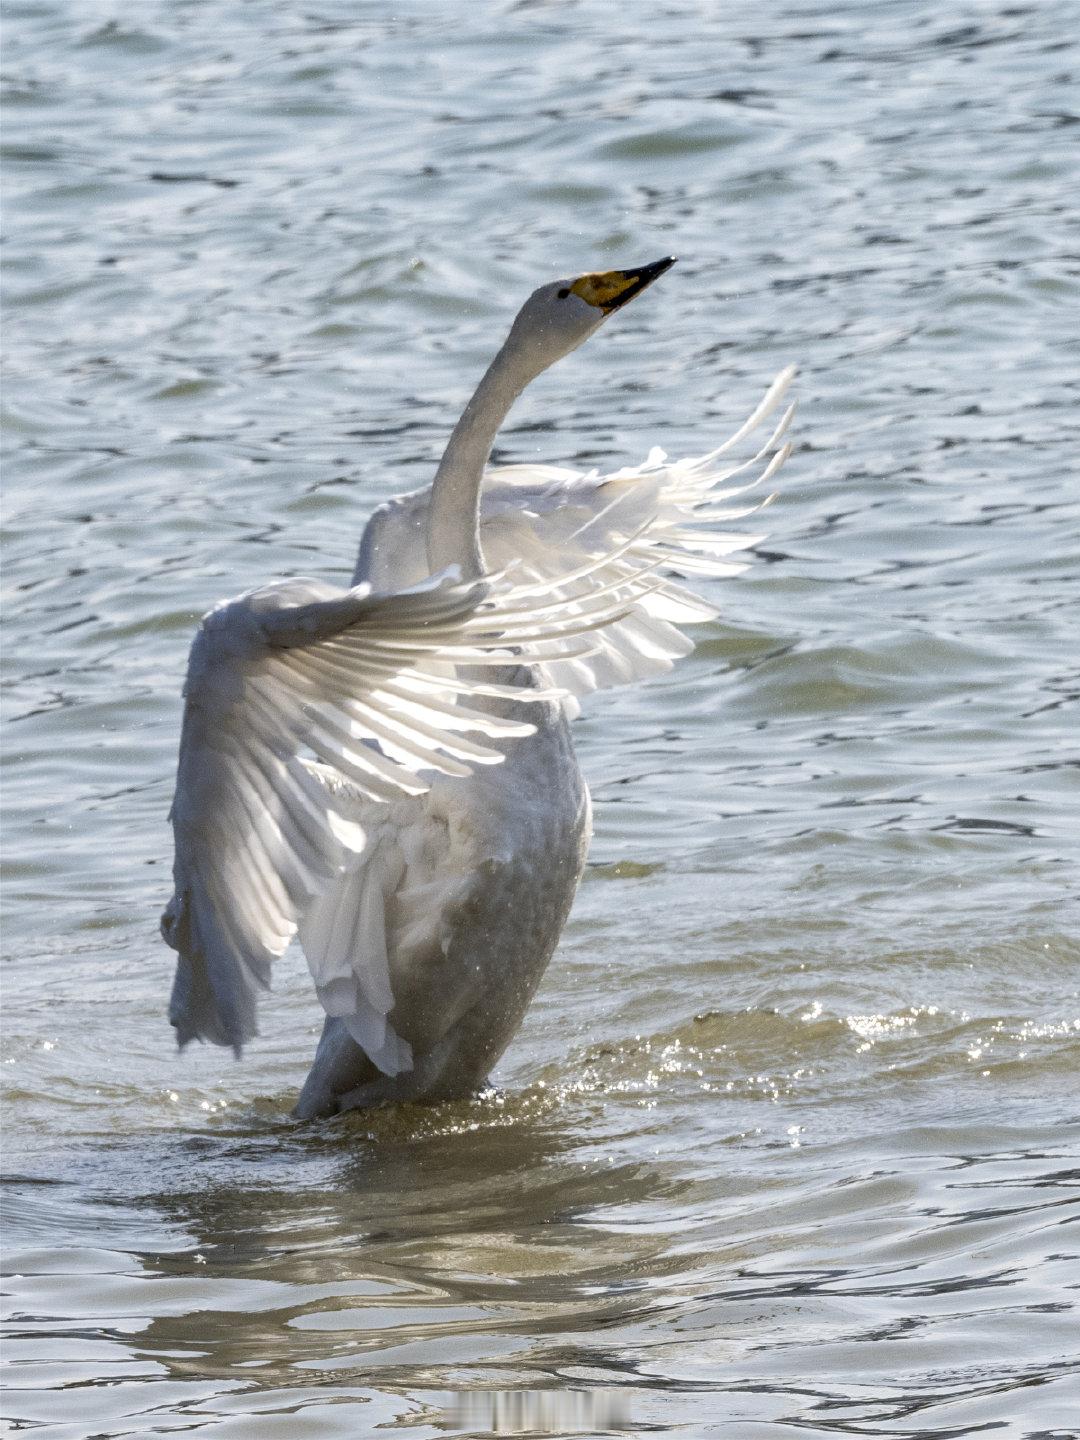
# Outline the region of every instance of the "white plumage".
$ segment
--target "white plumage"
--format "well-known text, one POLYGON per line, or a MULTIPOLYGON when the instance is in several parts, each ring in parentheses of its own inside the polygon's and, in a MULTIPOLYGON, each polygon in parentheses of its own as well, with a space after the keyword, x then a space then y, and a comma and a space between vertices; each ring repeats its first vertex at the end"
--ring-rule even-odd
MULTIPOLYGON (((514 465, 487 469, 480 497, 480 535, 485 562, 494 570, 508 569, 526 600, 530 586, 566 601, 586 598, 652 574, 652 587, 618 623, 608 623, 593 632, 593 655, 545 665, 545 677, 574 699, 600 688, 633 682, 667 670, 694 645, 674 627, 718 618, 718 609, 670 578, 671 572, 715 578, 739 574, 747 563, 729 558, 764 538, 759 534, 720 532, 714 526, 749 516, 768 503, 743 500, 750 491, 771 479, 791 451, 782 442, 795 410, 789 405, 763 445, 742 462, 727 462, 732 450, 776 412, 796 373, 791 366, 779 375, 749 418, 728 440, 705 456, 670 463, 662 450, 654 447, 642 465, 604 474, 543 465, 514 465), (729 482, 759 464, 764 466, 751 482, 735 486, 729 482)), ((374 512, 364 531, 353 583, 367 581, 380 590, 397 580, 415 584, 428 573, 424 544, 431 491, 426 488, 389 501, 374 512)))
POLYGON ((581 341, 672 262, 547 285, 530 298, 456 428, 432 488, 393 500, 376 511, 364 531, 353 588, 344 591, 310 580, 280 581, 209 612, 192 647, 174 805, 176 892, 163 917, 163 934, 180 953, 170 1012, 181 1043, 196 1037, 237 1048, 254 1035, 257 992, 269 984, 271 965, 297 930, 328 1020, 296 1113, 306 1117, 390 1099, 442 1098, 474 1092, 515 1032, 561 933, 584 863, 590 828, 589 796, 574 757, 568 724, 583 694, 664 671, 693 647, 678 626, 713 618, 717 611, 670 575, 728 576, 744 567, 730 557, 759 537, 714 528, 759 508, 742 497, 783 463, 790 407, 754 456, 731 464, 729 454, 778 408, 794 372, 786 369, 732 439, 702 458, 671 463, 656 449, 640 467, 604 476, 539 465, 483 469, 498 425, 526 382, 581 341), (728 483, 756 463, 763 472, 748 484, 728 483))

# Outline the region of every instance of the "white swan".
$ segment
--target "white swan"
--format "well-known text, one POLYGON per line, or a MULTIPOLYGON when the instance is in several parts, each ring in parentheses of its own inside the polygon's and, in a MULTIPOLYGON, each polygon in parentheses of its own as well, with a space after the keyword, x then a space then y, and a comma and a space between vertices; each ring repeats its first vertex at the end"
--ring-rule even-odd
POLYGON ((668 258, 640 268, 587 275, 542 286, 529 298, 455 428, 430 488, 383 504, 365 528, 352 590, 308 580, 281 581, 218 607, 205 616, 192 648, 174 803, 175 893, 162 919, 163 936, 180 953, 169 1013, 181 1045, 196 1037, 237 1049, 255 1033, 256 1000, 276 958, 297 931, 328 1019, 295 1113, 303 1119, 388 1100, 451 1098, 476 1092, 513 1035, 557 943, 583 868, 590 832, 589 794, 574 755, 568 724, 581 693, 663 671, 693 647, 675 626, 715 617, 714 608, 663 576, 666 570, 713 576, 745 568, 727 557, 761 537, 716 532, 711 526, 759 507, 726 503, 751 485, 717 491, 714 486, 770 456, 755 484, 773 475, 791 448, 781 443, 793 406, 750 460, 726 466, 722 459, 778 406, 795 370, 784 370, 742 428, 709 456, 670 464, 654 449, 642 466, 602 476, 538 465, 484 470, 495 435, 514 400, 531 380, 578 345, 674 262, 668 258))

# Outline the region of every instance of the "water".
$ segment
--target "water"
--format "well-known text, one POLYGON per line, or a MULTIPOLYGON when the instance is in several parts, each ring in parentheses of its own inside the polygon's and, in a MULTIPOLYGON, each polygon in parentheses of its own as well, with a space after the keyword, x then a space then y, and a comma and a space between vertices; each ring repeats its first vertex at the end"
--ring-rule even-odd
POLYGON ((180 1433, 247 1439, 504 1431, 526 1412, 553 1432, 706 1436, 1076 1436, 1079 1432, 1077 1175, 1080 948, 1077 943, 1078 253, 1075 8, 1067 0, 709 3, 278 4, 265 0, 9 0, 6 26, 7 358, 5 1083, 8 1425, 53 1440, 180 1433), (597 803, 593 862, 551 973, 487 1100, 293 1127, 287 1118, 319 1025, 300 960, 290 955, 244 1062, 215 1051, 174 1052, 163 1011, 172 967, 155 922, 169 889, 168 809, 184 659, 194 619, 212 600, 283 573, 347 574, 364 516, 379 499, 426 480, 466 393, 524 295, 543 278, 675 252, 681 266, 528 393, 500 441, 502 457, 620 466, 656 444, 697 454, 729 430, 783 363, 800 361, 798 441, 753 572, 718 587, 725 615, 672 677, 592 700, 577 735, 597 803))

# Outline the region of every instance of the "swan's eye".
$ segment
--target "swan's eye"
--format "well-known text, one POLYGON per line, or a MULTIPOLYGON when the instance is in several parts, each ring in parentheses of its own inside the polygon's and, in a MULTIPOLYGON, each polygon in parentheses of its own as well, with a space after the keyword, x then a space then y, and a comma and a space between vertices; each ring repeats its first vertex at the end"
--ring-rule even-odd
POLYGON ((557 298, 562 299, 567 298, 570 293, 570 287, 562 287, 557 293, 557 298))

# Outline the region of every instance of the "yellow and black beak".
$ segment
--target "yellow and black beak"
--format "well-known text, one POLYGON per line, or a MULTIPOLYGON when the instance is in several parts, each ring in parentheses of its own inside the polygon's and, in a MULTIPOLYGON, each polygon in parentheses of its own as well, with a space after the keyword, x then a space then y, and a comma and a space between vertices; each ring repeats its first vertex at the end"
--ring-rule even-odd
POLYGON ((608 315, 627 303, 676 263, 676 257, 669 256, 641 267, 632 269, 587 274, 581 277, 570 286, 571 292, 608 315))

